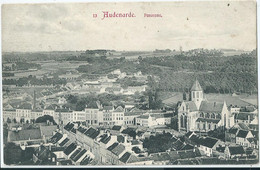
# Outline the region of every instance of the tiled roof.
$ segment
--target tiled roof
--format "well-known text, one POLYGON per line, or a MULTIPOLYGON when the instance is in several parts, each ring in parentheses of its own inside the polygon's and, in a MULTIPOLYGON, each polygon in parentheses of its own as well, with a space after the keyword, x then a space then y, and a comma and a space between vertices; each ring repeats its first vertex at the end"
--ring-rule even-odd
POLYGON ((191 112, 193 111, 197 111, 198 110, 196 104, 192 101, 186 101, 185 103, 187 109, 188 107, 191 112))
POLYGON ((245 152, 242 146, 229 146, 228 148, 231 155, 242 154, 246 153, 245 152))
POLYGON ((237 135, 237 137, 243 138, 247 138, 246 137, 249 131, 241 130, 240 129, 237 135))
POLYGON ((145 112, 124 112, 124 116, 136 116, 141 115, 145 112))
POLYGON ((197 122, 201 122, 214 123, 216 124, 220 122, 220 119, 215 119, 203 118, 199 118, 195 121, 197 122))
POLYGON ((144 119, 148 119, 149 117, 149 115, 141 115, 136 118, 144 119))
POLYGON ((54 131, 57 130, 57 125, 52 125, 50 126, 40 126, 40 129, 43 136, 44 134, 46 138, 47 137, 52 136, 54 131))
POLYGON ((69 123, 64 126, 64 129, 68 131, 72 131, 71 130, 74 126, 74 124, 69 122, 69 123))
POLYGON ((88 155, 86 155, 82 160, 80 163, 80 165, 87 165, 91 163, 93 159, 88 155))
POLYGON ((11 142, 12 141, 19 141, 26 140, 41 139, 41 133, 40 129, 36 128, 38 129, 23 129, 17 132, 15 131, 9 131, 8 136, 11 142))
POLYGON ((234 134, 236 135, 238 131, 238 129, 236 128, 232 128, 228 130, 229 133, 234 134))
POLYGON ((77 130, 82 133, 84 133, 88 130, 86 129, 85 128, 80 126, 77 130))
POLYGON ((76 162, 88 151, 84 149, 82 150, 81 151, 81 152, 76 155, 78 156, 74 157, 73 161, 76 162))
POLYGON ((111 152, 118 156, 125 150, 125 146, 121 144, 117 145, 113 150, 112 148, 111 152))
POLYGON ((200 106, 199 111, 208 112, 222 112, 223 106, 224 106, 224 102, 216 102, 202 101, 200 106))
POLYGON ((81 149, 82 148, 79 148, 75 151, 74 151, 70 157, 70 160, 71 158, 74 162, 74 158, 76 157, 76 155, 80 153, 81 149))

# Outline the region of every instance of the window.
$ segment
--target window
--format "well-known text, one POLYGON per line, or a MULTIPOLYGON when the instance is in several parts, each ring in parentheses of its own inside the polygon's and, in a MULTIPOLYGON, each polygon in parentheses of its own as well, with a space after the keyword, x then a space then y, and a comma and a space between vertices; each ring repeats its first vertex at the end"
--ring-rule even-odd
POLYGON ((211 127, 211 124, 208 124, 208 128, 210 131, 211 127))
POLYGON ((203 124, 203 128, 205 131, 206 127, 206 124, 204 122, 203 124))
POLYGON ((199 98, 199 92, 197 92, 197 96, 195 97, 199 98))

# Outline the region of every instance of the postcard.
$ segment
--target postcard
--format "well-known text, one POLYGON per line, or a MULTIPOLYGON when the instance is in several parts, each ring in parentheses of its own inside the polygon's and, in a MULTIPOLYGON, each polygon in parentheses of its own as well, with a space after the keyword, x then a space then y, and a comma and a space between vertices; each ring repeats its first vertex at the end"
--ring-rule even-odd
POLYGON ((1 103, 2 155, 1 165, 5 167, 32 167, 36 166, 61 167, 159 167, 192 166, 259 166, 258 76, 257 65, 257 1, 230 1, 117 2, 70 2, 40 3, 4 3, 1 8, 2 48, 2 92, 1 103))

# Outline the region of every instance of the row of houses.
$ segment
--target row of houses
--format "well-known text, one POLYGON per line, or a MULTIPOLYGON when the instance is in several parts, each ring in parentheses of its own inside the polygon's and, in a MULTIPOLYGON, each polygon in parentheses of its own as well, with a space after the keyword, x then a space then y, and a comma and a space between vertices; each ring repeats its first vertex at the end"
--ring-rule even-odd
POLYGON ((91 104, 86 106, 85 110, 81 111, 75 111, 65 108, 61 108, 57 105, 51 105, 42 110, 38 109, 31 109, 31 105, 27 103, 23 104, 17 109, 5 109, 3 112, 3 121, 13 121, 14 119, 19 122, 21 121, 30 123, 31 122, 39 117, 46 115, 49 115, 53 117, 56 123, 61 124, 66 124, 69 122, 86 122, 87 125, 105 125, 109 126, 114 125, 136 125, 149 127, 159 125, 165 125, 171 123, 171 119, 174 115, 171 113, 165 113, 161 111, 156 112, 152 111, 141 110, 134 108, 124 108, 121 106, 116 107, 114 106, 103 106, 98 102, 94 102, 91 104))

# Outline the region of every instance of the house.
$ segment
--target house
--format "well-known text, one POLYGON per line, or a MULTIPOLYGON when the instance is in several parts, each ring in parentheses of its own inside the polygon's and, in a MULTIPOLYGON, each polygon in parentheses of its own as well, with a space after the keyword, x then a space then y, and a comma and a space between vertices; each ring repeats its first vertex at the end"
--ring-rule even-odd
POLYGON ((112 135, 108 132, 100 136, 100 141, 99 139, 100 147, 100 162, 103 164, 107 164, 110 162, 107 159, 106 155, 107 153, 107 148, 117 141, 117 136, 113 135, 112 135))
POLYGON ((231 159, 235 157, 241 157, 246 155, 246 154, 243 147, 241 146, 226 146, 224 151, 225 155, 226 158, 231 159))
POLYGON ((150 116, 150 114, 144 114, 142 115, 141 115, 137 117, 136 118, 136 125, 138 125, 146 127, 150 127, 156 125, 156 122, 155 117, 150 116))
POLYGON ((120 163, 119 160, 124 154, 126 152, 125 147, 123 144, 115 142, 116 143, 114 143, 110 146, 107 148, 107 159, 110 164, 114 165, 118 165, 120 163))
POLYGON ((104 106, 103 109, 103 124, 108 126, 110 125, 114 125, 112 118, 113 113, 114 109, 114 107, 112 106, 104 106))
POLYGON ((115 125, 111 128, 111 129, 110 133, 114 135, 118 135, 119 134, 123 131, 124 127, 123 126, 115 125))
POLYGON ((103 124, 103 112, 101 110, 101 106, 99 101, 95 102, 92 102, 87 105, 85 109, 86 119, 86 123, 87 121, 88 125, 99 125, 103 124))
POLYGON ((112 121, 114 125, 124 125, 124 110, 122 106, 118 106, 117 108, 113 110, 112 115, 112 121))
POLYGON ((216 150, 216 148, 220 143, 221 142, 217 139, 209 137, 202 137, 197 140, 197 144, 199 147, 199 149, 202 153, 203 154, 210 157, 213 155, 213 150, 216 150))
POLYGON ((240 113, 236 113, 235 116, 235 123, 246 123, 244 124, 248 125, 256 118, 256 114, 248 112, 238 112, 240 113))
POLYGON ((124 112, 124 124, 127 125, 135 125, 136 123, 136 118, 144 113, 145 112, 139 111, 131 111, 127 112, 124 112))
POLYGON ((239 130, 236 137, 236 144, 248 147, 251 147, 251 143, 250 140, 247 139, 253 138, 253 133, 252 135, 251 131, 243 130, 239 130))

